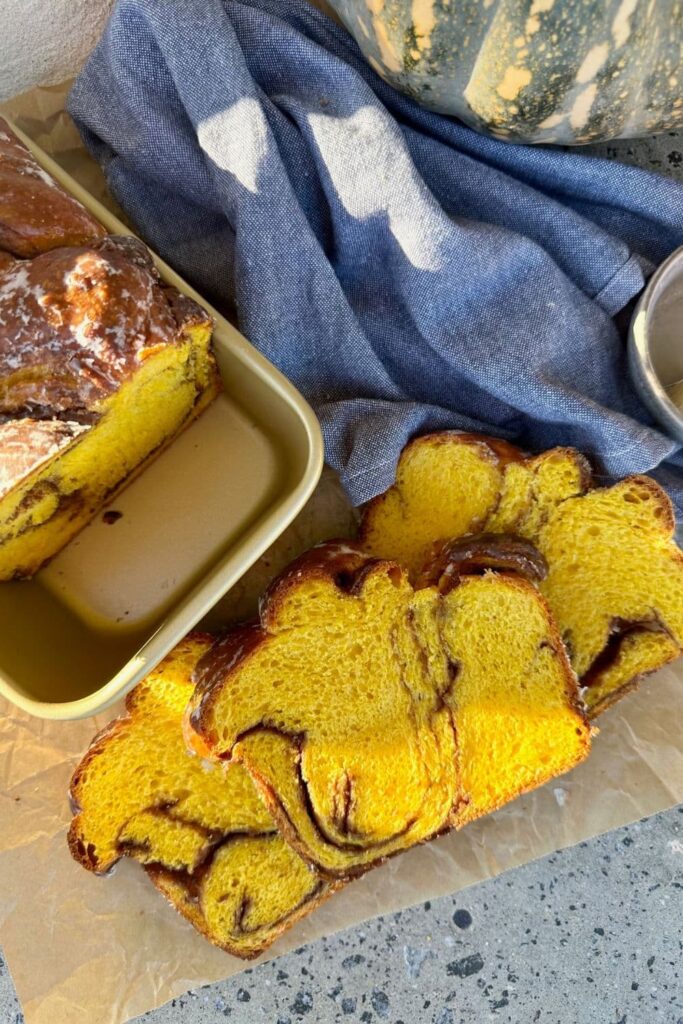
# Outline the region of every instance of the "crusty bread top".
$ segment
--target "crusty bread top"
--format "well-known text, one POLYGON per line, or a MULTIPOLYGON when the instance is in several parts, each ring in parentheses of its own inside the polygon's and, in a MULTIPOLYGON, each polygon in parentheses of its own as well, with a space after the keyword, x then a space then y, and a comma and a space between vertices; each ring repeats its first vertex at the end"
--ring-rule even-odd
POLYGON ((72 445, 89 428, 83 424, 58 420, 36 420, 29 417, 0 424, 0 500, 15 487, 18 481, 23 479, 72 445))
POLYGON ((14 266, 19 260, 7 252, 0 250, 0 274, 14 266))
POLYGON ((97 418, 99 404, 122 385, 149 355, 166 346, 177 344, 188 324, 209 323, 208 318, 194 302, 163 286, 146 246, 135 238, 111 236, 89 247, 60 248, 37 256, 33 260, 16 262, 0 275, 0 416, 4 418, 71 419, 85 424, 97 418))
POLYGON ((29 151, 10 129, 6 121, 0 118, 0 248, 23 258, 32 257, 56 247, 91 244, 104 236, 104 229, 81 204, 60 187, 41 167, 29 151))
POLYGON ((442 594, 453 588, 463 575, 471 575, 488 570, 515 574, 534 582, 539 582, 547 576, 548 567, 544 558, 530 542, 511 534, 469 534, 448 542, 435 544, 431 560, 424 567, 416 582, 416 588, 435 585, 442 594))

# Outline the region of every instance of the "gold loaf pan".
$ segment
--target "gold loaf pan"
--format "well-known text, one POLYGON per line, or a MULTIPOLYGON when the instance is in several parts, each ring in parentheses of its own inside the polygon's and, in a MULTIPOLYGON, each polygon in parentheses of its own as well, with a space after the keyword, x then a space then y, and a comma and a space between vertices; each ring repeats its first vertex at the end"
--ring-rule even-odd
MULTIPOLYGON (((124 695, 197 623, 290 524, 312 492, 322 471, 323 445, 318 421, 298 391, 223 317, 214 310, 164 262, 154 257, 162 278, 201 304, 215 320, 214 351, 223 381, 224 393, 109 505, 120 517, 97 517, 30 581, 0 583, 0 694, 33 715, 50 719, 76 719, 96 714, 124 695)), ((11 126, 43 167, 113 234, 132 233, 13 125, 11 126)))

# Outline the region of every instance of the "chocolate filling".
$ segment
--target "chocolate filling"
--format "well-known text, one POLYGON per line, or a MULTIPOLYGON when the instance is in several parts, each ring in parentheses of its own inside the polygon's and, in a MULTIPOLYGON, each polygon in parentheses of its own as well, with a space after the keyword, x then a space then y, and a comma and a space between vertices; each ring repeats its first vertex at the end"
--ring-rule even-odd
POLYGON ((437 546, 432 558, 423 569, 417 582, 417 588, 436 586, 443 595, 457 586, 461 577, 469 575, 480 575, 488 571, 512 573, 534 582, 543 581, 548 571, 546 560, 533 544, 519 537, 507 534, 480 534, 466 536, 437 546))
MULTIPOLYGON (((360 849, 370 849, 383 846, 401 837, 408 832, 415 822, 414 818, 409 820, 401 830, 382 840, 370 841, 347 825, 346 834, 356 836, 362 843, 344 843, 330 835, 313 804, 308 785, 302 774, 301 763, 305 734, 292 734, 265 721, 250 728, 235 738, 235 745, 256 733, 267 732, 283 737, 295 746, 298 754, 295 772, 301 799, 311 824, 320 841, 343 852, 356 852, 360 849)), ((290 823, 292 830, 298 834, 298 830, 270 781, 265 779, 283 815, 290 823)))
POLYGON ((664 634, 673 639, 669 630, 655 614, 652 618, 639 620, 629 620, 618 617, 611 619, 609 636, 605 646, 581 678, 581 686, 588 689, 598 684, 602 676, 615 665, 621 654, 622 647, 628 638, 645 633, 659 633, 664 634))
POLYGON ((349 818, 353 807, 353 779, 348 771, 344 770, 335 783, 333 800, 332 823, 339 832, 344 835, 356 834, 350 824, 349 818))
MULTIPOLYGON (((321 841, 343 852, 349 852, 356 853, 360 850, 371 850, 382 847, 404 836, 415 824, 415 819, 410 819, 403 828, 384 839, 371 841, 360 834, 362 833, 347 831, 362 840, 362 844, 346 843, 341 842, 329 834, 313 805, 308 786, 302 775, 301 766, 301 757, 299 757, 297 768, 297 778, 303 802, 308 816, 321 841)), ((350 874, 363 871, 365 866, 357 866, 343 872, 350 874)), ((292 822, 292 827, 297 830, 292 822)))

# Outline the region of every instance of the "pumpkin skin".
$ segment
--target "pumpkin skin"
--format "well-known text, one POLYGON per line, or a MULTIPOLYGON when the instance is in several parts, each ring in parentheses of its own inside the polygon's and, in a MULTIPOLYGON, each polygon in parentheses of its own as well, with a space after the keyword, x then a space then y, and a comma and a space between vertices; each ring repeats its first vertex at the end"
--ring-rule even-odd
POLYGON ((454 115, 478 130, 519 142, 578 144, 666 131, 683 126, 683 0, 330 0, 333 7, 357 41, 370 65, 389 83, 427 108, 454 115))

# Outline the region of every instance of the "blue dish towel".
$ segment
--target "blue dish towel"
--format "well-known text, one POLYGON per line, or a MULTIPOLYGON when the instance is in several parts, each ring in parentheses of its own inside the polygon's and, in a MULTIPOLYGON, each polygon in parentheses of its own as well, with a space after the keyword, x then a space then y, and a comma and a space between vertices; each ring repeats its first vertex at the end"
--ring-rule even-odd
POLYGON ((683 185, 637 169, 571 152, 519 146, 484 137, 452 120, 423 110, 380 80, 346 32, 303 0, 118 0, 103 37, 74 86, 68 106, 88 146, 105 170, 109 186, 145 240, 209 299, 235 309, 241 330, 311 401, 323 425, 327 461, 338 470, 351 498, 358 504, 390 485, 400 448, 415 434, 445 427, 490 432, 536 450, 558 444, 575 445, 591 455, 606 475, 656 470, 683 508, 683 458, 678 445, 656 428, 629 384, 624 341, 612 319, 640 290, 653 267, 683 242, 683 185))

